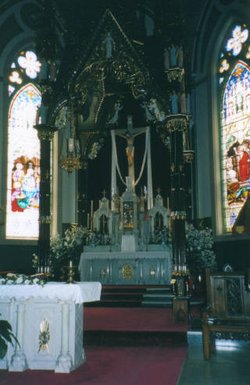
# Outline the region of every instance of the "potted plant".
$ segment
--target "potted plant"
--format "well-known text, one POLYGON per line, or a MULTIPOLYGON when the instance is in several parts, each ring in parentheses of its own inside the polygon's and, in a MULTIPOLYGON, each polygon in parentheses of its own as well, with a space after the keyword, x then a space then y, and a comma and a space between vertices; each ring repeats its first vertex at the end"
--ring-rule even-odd
POLYGON ((14 334, 13 333, 12 328, 9 322, 5 320, 0 320, 0 359, 3 359, 5 356, 7 352, 8 348, 8 343, 11 343, 13 346, 15 341, 18 343, 18 341, 14 334))

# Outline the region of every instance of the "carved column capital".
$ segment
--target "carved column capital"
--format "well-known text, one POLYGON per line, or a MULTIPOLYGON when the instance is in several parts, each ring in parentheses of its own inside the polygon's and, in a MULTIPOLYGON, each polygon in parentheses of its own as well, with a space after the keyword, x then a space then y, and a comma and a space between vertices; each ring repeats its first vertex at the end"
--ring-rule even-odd
POLYGON ((183 114, 179 113, 181 114, 176 114, 168 115, 165 122, 164 129, 169 132, 180 131, 184 131, 188 130, 189 124, 189 115, 187 114, 183 114))
POLYGON ((182 68, 177 67, 175 68, 169 68, 169 69, 165 71, 169 82, 173 82, 175 81, 182 82, 182 81, 184 77, 184 69, 182 68))
POLYGON ((47 124, 38 124, 33 127, 38 131, 38 136, 40 141, 49 141, 53 139, 54 135, 54 133, 58 130, 57 127, 52 126, 47 124))

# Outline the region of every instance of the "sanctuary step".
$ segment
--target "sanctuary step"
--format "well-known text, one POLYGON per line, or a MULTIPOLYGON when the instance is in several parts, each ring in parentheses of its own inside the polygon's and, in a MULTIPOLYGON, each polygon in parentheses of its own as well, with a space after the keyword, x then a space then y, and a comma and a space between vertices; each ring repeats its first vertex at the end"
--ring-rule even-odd
POLYGON ((187 332, 189 328, 188 322, 179 323, 175 323, 173 317, 173 313, 171 308, 155 308, 137 307, 125 308, 105 307, 99 308, 89 307, 85 308, 84 333, 84 337, 86 345, 107 345, 112 346, 116 345, 123 346, 141 346, 145 345, 152 346, 173 346, 182 345, 187 343, 187 332))
POLYGON ((143 331, 110 331, 98 330, 96 331, 86 331, 84 335, 84 341, 87 346, 101 346, 99 345, 108 346, 159 346, 182 346, 187 344, 187 332, 185 331, 143 331))
POLYGON ((152 307, 172 307, 173 296, 171 286, 161 286, 159 287, 147 287, 143 296, 143 300, 141 306, 152 307))
POLYGON ((171 287, 163 285, 103 285, 101 297, 100 301, 93 303, 85 304, 89 307, 105 307, 103 306, 112 307, 171 307, 173 295, 171 293, 171 287))

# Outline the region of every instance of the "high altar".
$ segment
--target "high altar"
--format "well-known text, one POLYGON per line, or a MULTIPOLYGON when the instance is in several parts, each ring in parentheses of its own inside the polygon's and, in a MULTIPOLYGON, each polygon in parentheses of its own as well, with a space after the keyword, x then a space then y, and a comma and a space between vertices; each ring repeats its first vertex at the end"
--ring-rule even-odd
POLYGON ((90 230, 86 245, 81 255, 79 266, 81 281, 88 281, 98 280, 106 284, 170 284, 172 268, 172 259, 171 246, 169 237, 170 231, 169 227, 170 219, 169 209, 165 207, 159 189, 157 196, 153 199, 150 145, 150 132, 149 127, 136 129, 132 127, 132 119, 128 116, 128 129, 111 131, 112 142, 111 188, 112 194, 110 201, 105 195, 99 202, 99 207, 95 212, 91 211, 89 219, 90 230), (139 177, 135 180, 134 161, 134 137, 145 133, 145 148, 144 159, 139 177), (121 174, 117 157, 115 135, 123 137, 127 142, 126 152, 128 164, 128 174, 124 181, 121 174), (147 158, 147 185, 138 197, 136 193, 136 185, 145 166, 147 158), (124 183, 124 192, 120 195, 117 188, 117 174, 124 183))

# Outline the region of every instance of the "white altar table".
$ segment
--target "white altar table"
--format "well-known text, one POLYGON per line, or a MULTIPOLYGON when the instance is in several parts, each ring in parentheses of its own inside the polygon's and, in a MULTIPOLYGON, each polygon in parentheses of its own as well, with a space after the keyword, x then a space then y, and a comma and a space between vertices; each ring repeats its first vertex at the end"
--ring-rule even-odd
POLYGON ((83 304, 87 302, 91 302, 100 300, 101 290, 101 282, 82 282, 70 284, 51 282, 43 286, 37 285, 24 285, 20 284, 14 285, 0 285, 0 307, 1 319, 5 319, 9 321, 19 342, 13 347, 9 345, 6 357, 0 361, 0 369, 7 369, 10 371, 23 371, 27 369, 52 370, 59 373, 68 373, 81 365, 85 360, 85 354, 83 344, 83 304))

